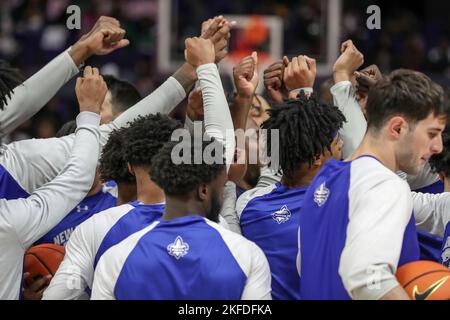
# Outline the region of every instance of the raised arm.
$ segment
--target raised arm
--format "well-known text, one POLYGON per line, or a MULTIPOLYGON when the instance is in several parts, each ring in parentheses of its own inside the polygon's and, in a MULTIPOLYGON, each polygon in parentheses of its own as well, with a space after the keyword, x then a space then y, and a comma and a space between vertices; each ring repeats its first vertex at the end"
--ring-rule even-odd
POLYGON ((35 74, 23 83, 15 88, 5 108, 0 113, 0 137, 10 133, 34 115, 59 91, 59 89, 78 73, 78 67, 93 55, 104 55, 129 44, 128 40, 122 39, 126 32, 120 28, 120 24, 116 19, 108 17, 101 17, 91 31, 85 35, 76 43, 70 48, 55 58, 35 74))
POLYGON ((343 157, 346 158, 354 152, 363 139, 367 129, 367 123, 360 106, 357 101, 353 86, 352 87, 351 79, 354 73, 364 62, 363 56, 356 48, 351 40, 343 42, 341 49, 341 55, 336 62, 333 68, 333 76, 335 84, 331 89, 334 100, 334 104, 342 111, 347 121, 344 124, 340 132, 342 138, 344 142, 343 153, 343 157))
POLYGON ((77 95, 81 111, 77 118, 77 127, 72 153, 67 164, 59 175, 52 181, 32 193, 30 197, 16 200, 4 200, 0 202, 2 209, 0 214, 25 250, 52 228, 83 199, 89 190, 93 181, 99 152, 99 135, 98 128, 100 120, 99 114, 100 108, 107 91, 106 85, 96 68, 86 67, 84 77, 77 80, 77 95))

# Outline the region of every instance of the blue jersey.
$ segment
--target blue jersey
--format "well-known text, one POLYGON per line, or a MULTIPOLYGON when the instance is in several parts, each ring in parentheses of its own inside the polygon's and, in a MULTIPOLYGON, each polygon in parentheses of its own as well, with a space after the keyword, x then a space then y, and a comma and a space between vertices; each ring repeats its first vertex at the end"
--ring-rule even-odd
POLYGON ((0 165, 0 199, 12 200, 22 198, 26 198, 30 196, 30 194, 24 190, 8 171, 3 167, 5 166, 0 165))
POLYGON ((95 272, 92 299, 185 300, 195 300, 200 299, 237 300, 243 298, 255 299, 270 298, 270 271, 264 255, 256 245, 241 236, 223 228, 217 224, 198 216, 189 216, 167 221, 159 220, 142 230, 130 236, 104 253, 98 263, 95 272))
MULTIPOLYGON (((411 193, 408 185, 374 158, 365 156, 350 162, 329 161, 315 178, 306 194, 300 219, 300 261, 301 279, 300 290, 302 299, 350 299, 350 293, 373 281, 373 272, 378 271, 377 267, 384 265, 389 267, 380 270, 381 279, 395 281, 395 276, 387 270, 394 270, 399 266, 419 259, 419 250, 414 218, 412 214, 412 202, 411 193)), ((377 294, 375 290, 367 290, 364 294, 377 294)), ((369 298, 360 296, 355 298, 369 298)))
POLYGON ((59 245, 65 245, 76 227, 97 213, 116 206, 117 204, 117 198, 108 191, 108 189, 103 189, 103 190, 91 196, 84 198, 63 220, 34 244, 51 243, 59 245))
MULTIPOLYGON (((431 261, 440 262, 441 251, 443 243, 443 239, 439 237, 430 234, 421 230, 417 229, 419 245, 420 249, 420 260, 427 260, 431 261)), ((438 194, 444 192, 444 183, 440 180, 430 185, 413 191, 420 193, 438 194)))
POLYGON ((417 229, 418 240, 419 244, 420 252, 420 260, 425 260, 439 262, 441 261, 441 252, 443 243, 443 239, 439 237, 417 229))
POLYGON ((450 268, 450 222, 449 222, 446 227, 446 228, 444 236, 444 240, 441 255, 441 263, 447 267, 450 268))
POLYGON ((106 234, 99 247, 95 256, 94 263, 94 269, 102 255, 111 247, 117 244, 129 236, 143 229, 148 226, 156 220, 161 218, 165 208, 165 204, 142 204, 137 201, 130 204, 135 208, 130 210, 113 225, 106 234))
POLYGON ((300 187, 291 189, 279 183, 263 188, 257 188, 249 191, 240 198, 237 204, 237 212, 240 217, 240 224, 243 235, 248 239, 255 242, 263 251, 268 260, 272 276, 272 295, 274 299, 287 300, 296 300, 300 299, 299 275, 296 262, 298 251, 298 231, 299 217, 307 187, 300 187))

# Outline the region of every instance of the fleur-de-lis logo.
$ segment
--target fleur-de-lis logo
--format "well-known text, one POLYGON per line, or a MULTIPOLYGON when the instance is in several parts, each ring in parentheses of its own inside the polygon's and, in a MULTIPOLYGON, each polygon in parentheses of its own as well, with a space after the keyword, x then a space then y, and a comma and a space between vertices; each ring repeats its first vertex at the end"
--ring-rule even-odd
POLYGON ((188 253, 189 247, 188 243, 184 242, 181 236, 177 236, 177 237, 174 242, 168 245, 167 248, 169 255, 173 256, 174 257, 178 260, 182 257, 186 255, 188 253))
POLYGON ((291 213, 285 204, 281 209, 277 211, 272 214, 272 218, 279 224, 285 223, 285 222, 289 220, 291 216, 291 213))
POLYGON ((326 187, 325 182, 322 184, 315 190, 314 195, 314 200, 320 208, 326 202, 329 196, 330 192, 330 190, 326 187))

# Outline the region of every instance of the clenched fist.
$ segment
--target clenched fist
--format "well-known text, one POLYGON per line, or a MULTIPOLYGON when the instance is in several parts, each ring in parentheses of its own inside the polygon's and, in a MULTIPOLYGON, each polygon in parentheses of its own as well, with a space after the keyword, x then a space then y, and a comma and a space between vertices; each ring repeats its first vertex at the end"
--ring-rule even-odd
POLYGON ((192 38, 187 38, 185 41, 186 50, 185 48, 185 56, 186 62, 193 66, 195 69, 202 65, 216 62, 215 61, 215 51, 214 46, 211 40, 197 37, 192 38))
POLYGON ((84 73, 83 77, 78 77, 76 85, 76 94, 79 104, 80 112, 87 111, 96 113, 100 114, 101 106, 105 98, 108 89, 106 84, 102 77, 99 73, 99 69, 88 66, 84 69, 84 73))
POLYGON ((308 57, 304 55, 297 56, 299 57, 294 57, 287 67, 284 72, 284 83, 287 89, 290 91, 301 88, 309 87, 313 87, 315 80, 317 72, 316 65, 316 60, 308 57))
POLYGON ((350 39, 342 44, 341 49, 341 56, 337 60, 333 68, 334 79, 336 83, 343 81, 349 81, 354 73, 364 62, 364 57, 362 53, 356 48, 350 39))
POLYGON ((259 80, 257 69, 257 53, 253 52, 251 56, 246 57, 239 62, 233 69, 233 75, 236 88, 238 95, 244 98, 252 98, 257 88, 259 80))

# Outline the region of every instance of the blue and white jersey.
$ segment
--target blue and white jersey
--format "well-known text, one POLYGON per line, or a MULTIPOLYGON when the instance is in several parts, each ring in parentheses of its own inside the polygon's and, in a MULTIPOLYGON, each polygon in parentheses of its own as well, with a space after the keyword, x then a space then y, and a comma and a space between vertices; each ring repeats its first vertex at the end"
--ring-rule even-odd
POLYGON ((417 228, 417 232, 420 252, 420 260, 434 261, 439 263, 441 259, 441 253, 443 242, 442 238, 423 231, 417 228))
POLYGON ((441 263, 445 266, 449 268, 450 268, 450 221, 447 225, 444 237, 445 242, 443 242, 442 252, 441 255, 441 263))
POLYGON ((413 192, 412 195, 414 206, 414 214, 416 221, 417 228, 423 232, 439 239, 442 239, 441 244, 441 248, 438 255, 438 261, 449 267, 450 257, 450 193, 446 192, 439 194, 426 194, 413 192))
POLYGON ((408 184, 381 164, 376 158, 365 156, 350 162, 329 161, 315 178, 307 192, 300 217, 300 290, 302 299, 379 299, 391 290, 399 285, 395 277, 396 267, 419 259, 419 250, 414 219, 412 215, 412 203, 411 194, 408 184))
POLYGON ((34 244, 51 243, 59 245, 65 245, 76 227, 94 215, 105 210, 117 206, 117 189, 112 189, 104 186, 101 191, 91 196, 86 197, 57 225, 34 244))
POLYGON ((31 195, 23 189, 20 185, 4 166, 0 164, 0 199, 12 200, 22 198, 26 198, 31 195))
POLYGON ((280 183, 276 183, 264 188, 256 188, 244 193, 237 203, 237 212, 240 217, 240 224, 243 236, 254 242, 262 249, 268 260, 272 276, 272 298, 279 300, 300 300, 300 284, 297 266, 298 242, 298 231, 299 217, 307 187, 301 187, 290 189, 280 183))
POLYGON ((146 227, 162 216, 165 206, 164 204, 142 204, 136 201, 131 203, 109 209, 93 216, 76 228, 67 244, 65 257, 47 289, 44 293, 43 299, 47 300, 76 299, 85 298, 85 290, 92 288, 95 263, 108 248, 118 243, 132 234, 146 227), (69 287, 67 283, 77 284, 69 287))
POLYGON ((187 216, 168 221, 159 220, 142 230, 132 235, 104 253, 96 266, 92 295, 92 299, 115 299, 196 300, 200 299, 207 300, 270 299, 271 285, 270 270, 265 256, 257 245, 241 236, 232 232, 205 218, 197 216, 187 216))

